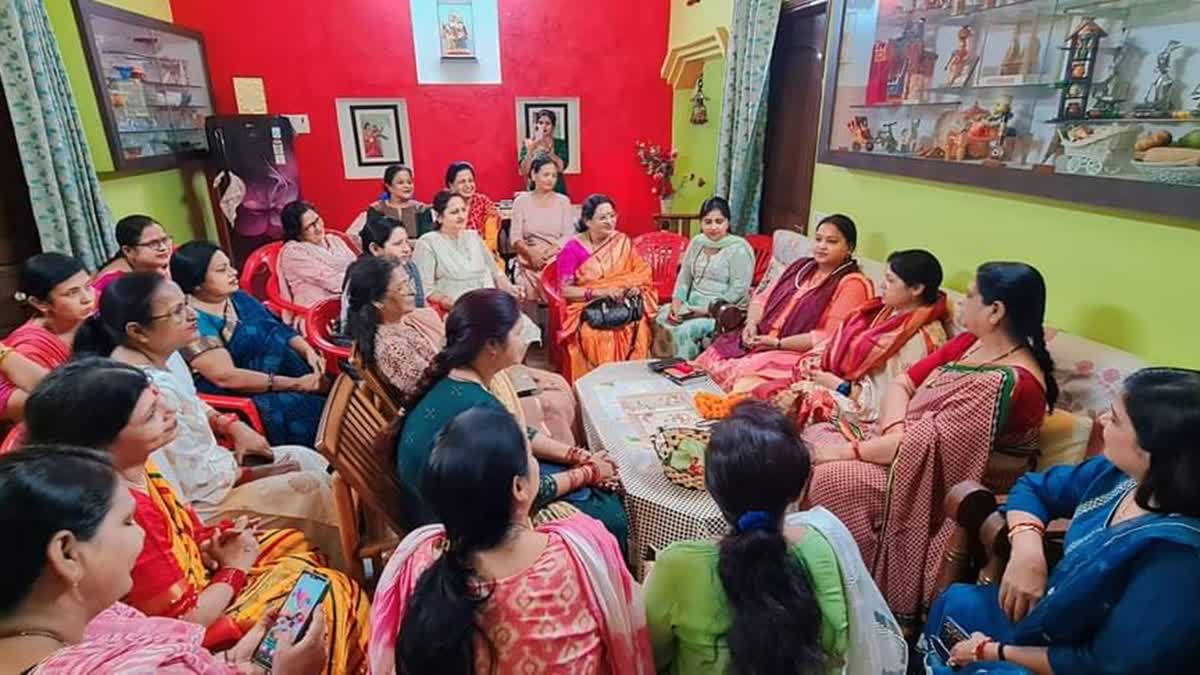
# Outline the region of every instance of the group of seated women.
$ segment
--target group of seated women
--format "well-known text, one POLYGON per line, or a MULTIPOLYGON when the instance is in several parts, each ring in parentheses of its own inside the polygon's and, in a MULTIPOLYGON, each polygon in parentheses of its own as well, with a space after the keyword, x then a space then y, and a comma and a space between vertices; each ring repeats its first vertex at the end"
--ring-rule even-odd
POLYGON ((391 451, 413 526, 381 571, 373 602, 343 573, 328 464, 310 448, 328 387, 324 359, 295 331, 240 288, 228 255, 205 241, 174 248, 160 225, 145 217, 126 217, 117 228, 122 250, 97 279, 66 255, 41 254, 23 264, 20 296, 38 312, 0 348, 0 397, 7 422, 24 422, 25 446, 0 459, 0 509, 37 515, 11 521, 17 571, 0 583, 1 672, 155 671, 246 673, 279 604, 300 574, 311 570, 332 580, 317 620, 299 642, 284 641, 273 667, 283 673, 400 673, 900 673, 918 659, 929 672, 1140 673, 1186 671, 1200 607, 1200 372, 1161 368, 1136 372, 1104 421, 1105 456, 1035 474, 1038 431, 1059 395, 1044 337, 1046 284, 1035 268, 1019 262, 981 264, 952 320, 938 259, 923 249, 891 253, 878 294, 854 259, 858 231, 845 215, 826 218, 815 231, 811 251, 751 290, 754 253, 731 229, 729 205, 715 197, 703 205, 701 230, 684 253, 671 303, 659 308, 649 266, 618 227, 616 206, 602 194, 585 199, 578 221, 555 188, 559 163, 540 155, 527 163, 533 189, 514 205, 515 283, 498 267, 488 212, 469 165, 454 165, 429 207, 413 202, 411 170, 389 167, 385 194, 360 218, 358 255, 303 201, 284 209, 290 238, 280 258, 293 299, 339 297, 356 367, 370 372, 401 410, 381 444, 391 451), (566 302, 559 340, 574 377, 607 362, 647 358, 652 349, 693 361, 741 403, 713 427, 705 458, 705 486, 730 526, 720 540, 678 542, 660 551, 643 588, 629 575, 628 524, 615 458, 579 445, 577 401, 562 376, 522 365, 539 332, 527 314, 548 277, 566 302), (1003 494, 1013 554, 1001 578, 938 593, 938 571, 954 525, 941 510, 948 488, 972 479, 1003 494), (266 433, 209 406, 201 393, 250 396, 266 433), (1050 571, 1041 545, 1049 521, 1072 516, 1063 559, 1050 571))

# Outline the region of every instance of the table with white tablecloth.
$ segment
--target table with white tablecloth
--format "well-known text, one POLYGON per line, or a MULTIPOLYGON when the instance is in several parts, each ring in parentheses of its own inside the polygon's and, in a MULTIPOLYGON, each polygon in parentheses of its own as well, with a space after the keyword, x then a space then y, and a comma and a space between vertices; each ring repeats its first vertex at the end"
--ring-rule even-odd
POLYGON ((723 534, 729 528, 718 507, 706 491, 686 489, 667 480, 651 445, 639 434, 621 406, 621 400, 632 396, 683 391, 693 394, 700 391, 721 392, 707 377, 694 380, 681 386, 647 368, 648 360, 602 365, 577 381, 576 387, 588 442, 592 451, 608 451, 618 464, 626 493, 624 501, 629 518, 629 550, 636 576, 641 577, 642 563, 674 541, 704 539, 723 534))

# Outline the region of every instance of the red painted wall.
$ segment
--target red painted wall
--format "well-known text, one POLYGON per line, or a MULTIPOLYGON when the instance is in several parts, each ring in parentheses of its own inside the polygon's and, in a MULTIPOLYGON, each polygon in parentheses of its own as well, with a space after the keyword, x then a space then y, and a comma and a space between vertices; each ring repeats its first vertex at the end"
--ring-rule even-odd
POLYGON ((660 209, 634 156, 634 141, 641 138, 670 142, 671 90, 658 74, 668 40, 669 2, 639 0, 499 0, 502 85, 417 85, 408 0, 171 0, 175 23, 203 31, 218 115, 236 113, 232 76, 263 77, 271 113, 309 114, 312 132, 296 139, 303 195, 318 206, 329 224, 343 229, 381 190, 381 182, 344 179, 333 100, 340 97, 405 98, 408 103, 418 198, 428 201, 440 187, 448 163, 463 158, 475 164, 480 190, 498 200, 521 188, 515 157, 515 97, 577 96, 581 99, 582 173, 566 177, 573 202, 579 202, 591 192, 605 192, 616 200, 626 232, 650 230, 649 217, 660 209))

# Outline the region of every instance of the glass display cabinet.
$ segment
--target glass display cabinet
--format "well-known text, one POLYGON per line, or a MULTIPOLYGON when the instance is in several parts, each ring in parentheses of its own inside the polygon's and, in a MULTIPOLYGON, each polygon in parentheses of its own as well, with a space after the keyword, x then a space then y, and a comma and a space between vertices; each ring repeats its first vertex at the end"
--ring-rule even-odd
POLYGON ((202 158, 207 152, 204 118, 213 114, 211 87, 202 38, 200 33, 90 0, 75 0, 76 15, 113 162, 117 170, 170 169, 185 160, 202 158))
POLYGON ((1041 196, 1068 201, 1200 219, 1200 0, 844 0, 834 2, 819 157, 823 163, 1041 196))

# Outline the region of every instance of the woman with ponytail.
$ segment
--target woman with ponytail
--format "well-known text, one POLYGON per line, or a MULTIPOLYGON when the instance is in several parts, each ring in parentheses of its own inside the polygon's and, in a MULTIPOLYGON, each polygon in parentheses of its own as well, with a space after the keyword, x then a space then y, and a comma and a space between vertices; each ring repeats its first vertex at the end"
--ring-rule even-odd
MULTIPOLYGON (((515 298, 497 289, 471 291, 459 298, 445 321, 445 345, 433 358, 416 386, 402 394, 401 407, 406 412, 393 424, 397 471, 401 481, 417 495, 437 438, 447 424, 461 412, 479 406, 505 410, 516 417, 540 463, 542 476, 535 505, 539 508, 560 499, 601 521, 624 544, 627 532, 627 518, 619 499, 611 492, 616 486, 616 463, 604 453, 594 453, 559 440, 529 422, 518 397, 508 389, 503 372, 517 364, 523 348, 520 337, 520 310, 515 298)), ((418 522, 429 523, 434 516, 424 498, 415 507, 418 522)))
POLYGON ((788 418, 764 403, 744 402, 714 428, 705 456, 705 484, 732 528, 720 541, 678 542, 661 551, 646 586, 647 617, 658 672, 685 675, 752 675, 846 673, 853 675, 904 672, 906 644, 865 568, 850 535, 836 518, 823 509, 784 516, 801 497, 810 473, 810 454, 788 418))
POLYGON ((649 675, 653 669, 639 590, 625 566, 617 542, 595 520, 579 514, 535 527, 529 516, 542 491, 539 464, 530 452, 524 431, 511 415, 494 407, 475 407, 459 413, 444 426, 423 475, 422 494, 439 523, 411 531, 390 558, 379 582, 372 607, 369 658, 372 675, 479 675, 575 673, 583 675, 649 675))
POLYGON ((989 262, 979 267, 958 315, 965 330, 893 381, 882 403, 878 422, 870 427, 825 423, 808 427, 803 436, 812 447, 816 466, 808 500, 827 507, 850 528, 894 612, 907 629, 914 629, 932 599, 937 573, 953 523, 940 517, 944 495, 955 485, 966 480, 981 481, 997 492, 1006 493, 1020 476, 1037 465, 1039 428, 1058 397, 1053 362, 1045 346, 1043 323, 1047 290, 1041 274, 1030 265, 1014 262, 989 262))

